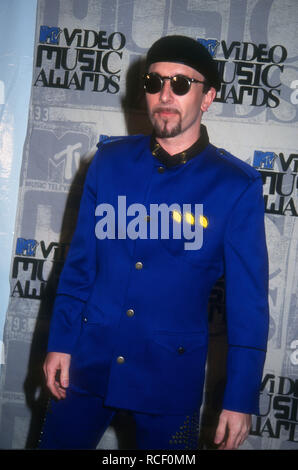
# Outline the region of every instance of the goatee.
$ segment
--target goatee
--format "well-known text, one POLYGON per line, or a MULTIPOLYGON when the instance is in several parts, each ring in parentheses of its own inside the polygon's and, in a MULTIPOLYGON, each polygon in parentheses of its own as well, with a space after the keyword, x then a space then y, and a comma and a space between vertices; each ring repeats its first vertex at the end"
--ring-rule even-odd
POLYGON ((167 109, 163 108, 158 108, 152 111, 151 119, 155 132, 156 136, 160 138, 168 138, 175 137, 181 133, 181 121, 180 114, 178 111, 168 108, 167 109), (155 119, 155 115, 163 111, 167 111, 175 113, 179 116, 179 120, 175 126, 171 128, 171 121, 167 119, 162 120, 155 119), (168 123, 170 126, 170 128, 168 128, 168 123))
POLYGON ((154 125, 155 135, 160 138, 168 138, 175 137, 181 133, 181 124, 180 122, 174 127, 170 129, 167 128, 167 120, 162 126, 156 123, 154 125))

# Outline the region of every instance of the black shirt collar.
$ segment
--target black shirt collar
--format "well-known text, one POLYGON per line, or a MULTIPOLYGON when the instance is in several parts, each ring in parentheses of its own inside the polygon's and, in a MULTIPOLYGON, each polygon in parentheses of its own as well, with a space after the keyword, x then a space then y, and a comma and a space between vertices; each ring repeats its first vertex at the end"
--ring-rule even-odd
POLYGON ((203 151, 209 143, 209 139, 207 130, 205 126, 201 124, 200 132, 200 136, 198 140, 190 147, 184 151, 177 154, 173 155, 168 154, 156 140, 155 135, 153 134, 150 141, 150 148, 153 155, 162 163, 167 167, 171 167, 183 164, 203 151))

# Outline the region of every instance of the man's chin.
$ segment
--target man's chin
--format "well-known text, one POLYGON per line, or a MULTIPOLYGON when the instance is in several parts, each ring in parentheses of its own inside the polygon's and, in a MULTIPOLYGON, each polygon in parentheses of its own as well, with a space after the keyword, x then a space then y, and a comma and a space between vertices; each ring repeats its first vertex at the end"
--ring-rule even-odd
POLYGON ((169 129, 169 128, 165 126, 161 128, 160 126, 154 126, 155 133, 156 137, 161 138, 172 138, 178 136, 181 132, 181 127, 180 125, 175 127, 169 129))

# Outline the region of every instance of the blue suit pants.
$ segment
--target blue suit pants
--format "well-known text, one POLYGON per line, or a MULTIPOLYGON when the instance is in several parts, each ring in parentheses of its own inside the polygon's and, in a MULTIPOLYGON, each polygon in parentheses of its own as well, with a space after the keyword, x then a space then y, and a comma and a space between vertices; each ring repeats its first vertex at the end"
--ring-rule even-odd
MULTIPOLYGON (((116 413, 121 410, 105 407, 102 398, 85 393, 69 388, 65 399, 50 401, 39 443, 39 449, 95 449, 116 413)), ((198 450, 199 416, 198 410, 188 415, 162 415, 131 412, 135 423, 136 449, 165 449, 170 450, 181 449, 198 450)))

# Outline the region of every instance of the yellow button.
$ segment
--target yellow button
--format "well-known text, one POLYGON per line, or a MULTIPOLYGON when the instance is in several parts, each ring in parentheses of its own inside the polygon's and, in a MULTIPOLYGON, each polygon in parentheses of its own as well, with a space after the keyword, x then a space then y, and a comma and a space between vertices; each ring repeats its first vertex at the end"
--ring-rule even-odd
POLYGON ((181 223, 182 219, 182 216, 180 212, 176 210, 173 210, 172 213, 172 217, 175 222, 180 223, 181 223))
POLYGON ((188 212, 186 212, 185 215, 185 219, 188 224, 193 225, 194 225, 195 221, 195 218, 192 213, 188 212))
POLYGON ((187 162, 186 153, 187 152, 182 152, 181 155, 182 159, 181 160, 181 164, 185 164, 187 162))
POLYGON ((165 170, 165 168, 161 166, 159 168, 158 166, 158 171, 159 173, 163 173, 165 170))
POLYGON ((144 267, 143 266, 142 262, 138 262, 135 264, 135 268, 138 270, 140 270, 144 267))
POLYGON ((207 217, 203 215, 200 215, 199 220, 201 227, 202 225, 204 229, 205 228, 208 226, 209 222, 207 217))
POLYGON ((117 363, 120 364, 122 364, 126 361, 125 360, 123 356, 119 356, 117 359, 117 363))
POLYGON ((133 309, 128 309, 126 312, 127 316, 132 317, 134 314, 135 313, 133 309))

